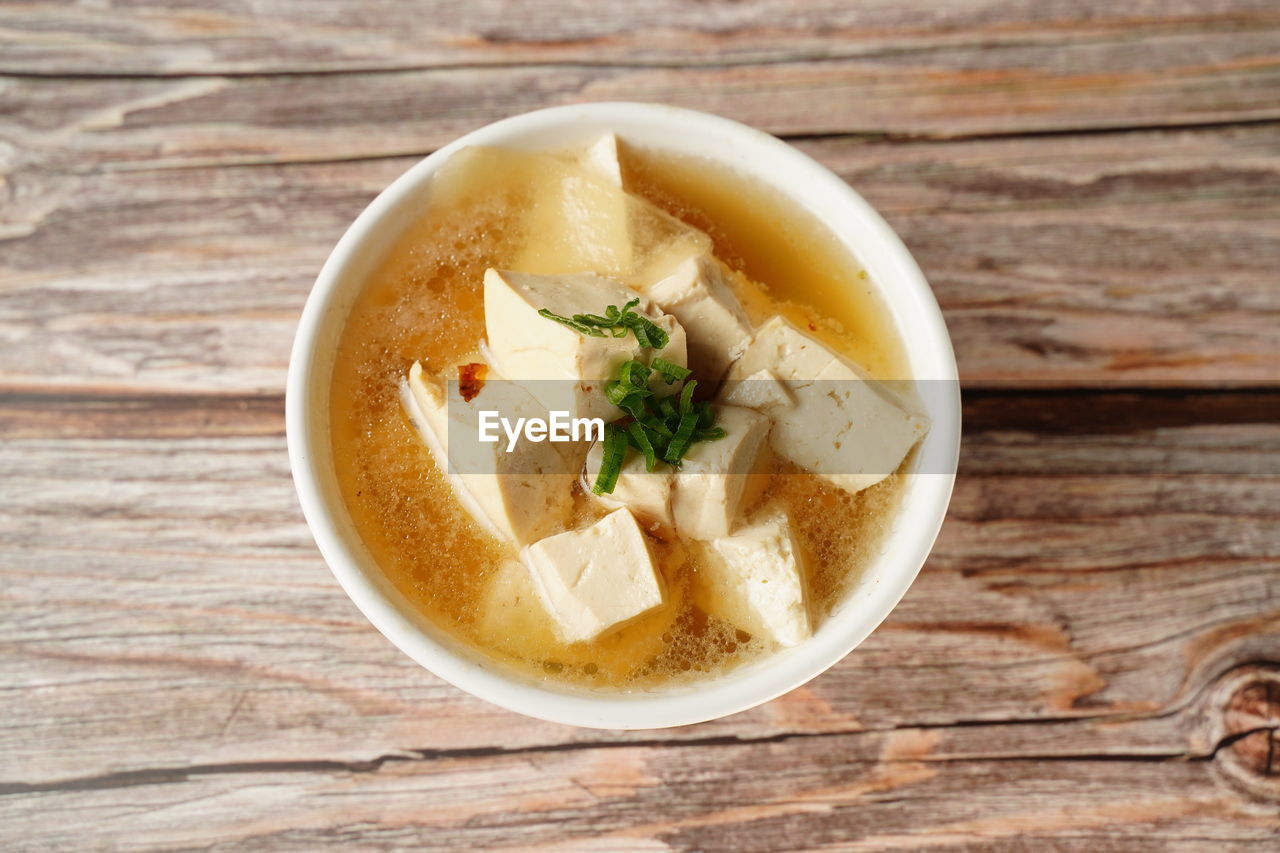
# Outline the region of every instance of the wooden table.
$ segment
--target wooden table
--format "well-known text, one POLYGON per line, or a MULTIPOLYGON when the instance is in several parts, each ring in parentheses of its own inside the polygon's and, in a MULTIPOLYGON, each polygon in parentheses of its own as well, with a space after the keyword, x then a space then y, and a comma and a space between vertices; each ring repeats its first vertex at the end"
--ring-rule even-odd
POLYGON ((335 4, 213 1, 181 4, 6 3, 0 10, 0 571, 0 847, 9 850, 522 848, 739 851, 816 849, 1187 850, 1276 849, 1280 820, 1280 12, 1274 0, 1202 2, 756 2, 335 4), (284 450, 282 389, 294 323, 321 261, 358 210, 415 160, 465 130, 541 105, 626 98, 711 109, 780 135, 836 170, 882 211, 915 252, 946 311, 965 381, 966 445, 950 517, 921 577, 892 617, 853 655, 811 684, 749 713, 686 729, 629 733, 576 730, 501 712, 442 683, 392 648, 354 609, 319 558, 297 507, 284 450))

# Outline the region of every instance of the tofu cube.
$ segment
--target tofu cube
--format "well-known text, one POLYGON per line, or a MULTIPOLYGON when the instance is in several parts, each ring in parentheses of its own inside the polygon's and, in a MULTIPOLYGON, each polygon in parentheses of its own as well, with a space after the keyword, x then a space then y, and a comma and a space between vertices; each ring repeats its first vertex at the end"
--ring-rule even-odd
POLYGON ((754 636, 772 641, 782 646, 793 646, 808 638, 812 633, 807 591, 807 575, 803 557, 786 513, 774 511, 752 520, 730 536, 706 542, 694 580, 696 602, 707 612, 754 636))
POLYGON ((732 366, 728 378, 735 380, 743 380, 762 370, 768 370, 788 383, 815 379, 828 365, 841 358, 824 344, 797 329, 791 322, 780 316, 774 316, 764 323, 755 333, 741 356, 732 366))
POLYGON ((554 621, 557 636, 565 643, 589 641, 616 630, 663 603, 663 591, 650 548, 637 522, 627 509, 618 509, 590 526, 545 538, 523 549, 520 556, 531 574, 538 597, 554 621))
POLYGON ((794 406, 796 402, 795 396, 787 384, 769 369, 762 369, 741 380, 735 380, 727 383, 721 391, 720 398, 723 402, 752 409, 766 413, 773 408, 794 406))
POLYGON ((527 389, 547 410, 567 411, 570 417, 600 417, 609 422, 621 416, 623 412, 606 399, 602 385, 615 378, 621 362, 638 358, 648 364, 656 354, 682 366, 687 365, 684 332, 677 321, 653 307, 652 302, 616 282, 593 274, 537 275, 489 269, 484 276, 484 298, 487 341, 499 371, 509 379, 526 383, 527 389), (616 338, 607 333, 602 337, 585 335, 537 313, 543 308, 565 318, 580 313, 602 314, 608 305, 623 306, 636 297, 642 301, 634 310, 641 311, 669 334, 669 344, 660 351, 642 348, 632 333, 616 338))
POLYGON ((603 135, 588 145, 581 151, 576 159, 577 164, 587 172, 611 185, 622 188, 623 182, 618 142, 616 135, 610 132, 603 135))
POLYGON ((746 314, 725 280, 725 269, 710 253, 702 253, 685 259, 667 276, 646 289, 646 295, 679 321, 687 335, 690 361, 699 377, 712 382, 718 381, 730 366, 745 350, 751 338, 751 327, 746 314))
POLYGON ((581 148, 558 158, 566 164, 554 186, 533 195, 530 205, 524 212, 529 239, 523 251, 513 262, 514 269, 535 274, 589 269, 600 273, 621 274, 630 270, 635 262, 632 234, 632 211, 638 202, 622 191, 623 183, 616 135, 607 133, 581 148))
POLYGON ((672 515, 676 529, 684 536, 704 540, 728 536, 739 516, 760 495, 767 477, 769 418, 750 409, 735 406, 721 405, 716 407, 716 425, 725 430, 726 436, 716 441, 695 443, 690 449, 675 473, 672 500, 672 515))
MULTIPOLYGON (((634 243, 635 211, 643 203, 623 192, 616 145, 609 134, 584 150, 557 157, 543 157, 550 162, 533 165, 537 173, 524 183, 531 191, 519 214, 521 221, 517 231, 525 235, 521 249, 510 262, 512 268, 523 272, 551 274, 589 270, 615 276, 629 274, 636 262, 636 247, 634 243)), ((540 155, 522 155, 534 158, 540 155)))
POLYGON ((515 383, 499 381, 493 374, 471 401, 462 400, 458 384, 428 373, 419 362, 415 362, 401 388, 402 404, 411 421, 449 481, 462 506, 486 531, 524 546, 564 528, 571 513, 573 475, 558 444, 549 442, 533 443, 522 438, 509 453, 505 441, 486 443, 477 441, 478 410, 497 410, 509 417, 528 417, 541 411, 535 402, 515 383))
POLYGON ((774 317, 757 330, 744 355, 730 368, 728 388, 767 369, 783 380, 794 398, 794 405, 772 407, 767 410, 773 421, 771 440, 774 453, 852 493, 862 490, 890 476, 929 428, 928 417, 912 408, 882 382, 878 382, 857 365, 801 331, 781 317, 774 317))
POLYGON ((536 245, 515 265, 518 270, 536 272, 568 270, 561 261, 558 265, 552 260, 565 254, 558 250, 567 240, 577 244, 581 252, 590 252, 594 262, 585 268, 620 276, 640 289, 667 276, 686 258, 710 252, 711 240, 705 233, 692 228, 641 197, 625 192, 620 142, 614 133, 606 133, 572 155, 570 161, 580 172, 605 186, 585 186, 588 182, 571 179, 550 206, 536 198, 533 206, 551 209, 534 211, 536 245))
POLYGON ((642 525, 648 526, 655 523, 670 528, 673 524, 671 507, 674 472, 667 464, 660 464, 651 472, 646 470, 643 455, 632 451, 622 466, 613 491, 608 494, 597 495, 591 492, 603 460, 603 442, 596 441, 585 458, 583 489, 593 500, 609 508, 627 507, 642 525))

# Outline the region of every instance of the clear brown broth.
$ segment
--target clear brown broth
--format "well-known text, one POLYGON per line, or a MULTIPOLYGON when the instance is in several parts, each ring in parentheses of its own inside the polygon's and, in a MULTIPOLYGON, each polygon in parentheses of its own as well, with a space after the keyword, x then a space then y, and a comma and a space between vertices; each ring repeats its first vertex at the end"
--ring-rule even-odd
MULTIPOLYGON (((471 354, 484 334, 481 281, 484 269, 502 261, 504 214, 500 204, 434 211, 403 234, 365 286, 341 333, 331 387, 331 435, 338 482, 355 526, 386 575, 413 604, 460 639, 535 680, 611 688, 635 688, 710 677, 771 651, 771 646, 705 614, 697 605, 689 583, 697 568, 696 550, 678 541, 650 541, 667 585, 668 605, 600 641, 568 645, 558 642, 527 588, 519 602, 496 609, 486 593, 517 578, 512 547, 491 537, 468 516, 402 413, 397 385, 415 359, 438 371, 471 354)), ((883 379, 909 378, 903 346, 885 308, 856 260, 812 216, 773 191, 719 165, 657 151, 626 149, 623 165, 627 188, 711 236, 717 255, 739 273, 734 287, 755 322, 781 312, 883 379)), ((878 550, 901 493, 901 474, 853 496, 778 461, 761 501, 785 505, 809 560, 809 588, 816 623, 830 613, 878 550)), ((577 495, 578 522, 587 522, 601 512, 583 496, 577 495)))

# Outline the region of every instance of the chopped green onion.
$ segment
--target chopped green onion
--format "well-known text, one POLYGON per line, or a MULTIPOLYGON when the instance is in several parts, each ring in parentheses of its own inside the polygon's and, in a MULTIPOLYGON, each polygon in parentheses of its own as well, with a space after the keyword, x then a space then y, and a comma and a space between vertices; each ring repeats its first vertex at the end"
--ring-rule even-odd
POLYGON ((682 418, 692 410, 692 396, 697 384, 697 380, 692 380, 685 385, 681 391, 679 397, 679 408, 682 418))
POLYGON ((651 371, 650 367, 637 360, 629 360, 620 365, 618 381, 634 389, 648 391, 648 381, 651 371))
POLYGON ((668 385, 672 384, 676 381, 682 380, 688 378, 693 372, 689 369, 678 365, 660 357, 655 357, 649 365, 660 374, 668 385))
POLYGON ((620 381, 611 381, 605 384, 605 393, 608 400, 615 405, 620 406, 623 401, 634 393, 634 389, 620 381))
POLYGON ((698 381, 688 379, 680 392, 657 396, 647 384, 653 372, 665 376, 688 370, 658 358, 650 366, 632 358, 619 365, 616 379, 605 383, 604 392, 607 399, 625 412, 627 416, 607 425, 604 444, 605 460, 592 490, 597 494, 611 493, 616 483, 617 475, 610 460, 620 469, 631 446, 644 455, 646 470, 653 471, 660 459, 677 468, 695 443, 718 440, 725 437, 727 431, 715 425, 716 411, 710 402, 693 400, 698 381))
POLYGON ((678 466, 688 449, 697 425, 698 416, 696 412, 688 411, 681 415, 677 429, 667 448, 663 458, 667 462, 678 466))
POLYGON ((624 312, 621 321, 631 329, 642 346, 654 349, 663 349, 669 341, 669 335, 648 318, 641 314, 624 312))
POLYGON ((633 393, 625 398, 618 406, 634 418, 640 418, 645 413, 644 396, 637 393, 633 393))
POLYGON ((646 414, 642 417, 636 419, 648 429, 655 433, 661 438, 670 439, 674 434, 658 416, 650 414, 646 414))
POLYGON ((669 335, 646 316, 631 310, 641 303, 638 298, 629 301, 620 309, 615 305, 607 306, 604 315, 585 313, 576 314, 571 317, 564 317, 544 308, 538 311, 540 316, 562 324, 584 335, 603 337, 606 328, 614 338, 625 337, 629 329, 643 348, 663 349, 669 341, 669 335))
POLYGON ((636 338, 638 343, 643 347, 648 348, 654 348, 654 344, 649 337, 647 331, 644 327, 631 325, 630 327, 636 338))
POLYGON ((603 456, 601 466, 592 488, 594 494, 609 494, 614 490, 628 446, 627 433, 619 426, 606 423, 603 442, 603 456))
POLYGON ((646 433, 643 424, 636 420, 627 429, 637 448, 644 454, 646 471, 652 472, 656 466, 657 458, 653 445, 646 433))
POLYGON ((563 317, 552 312, 548 309, 539 309, 538 314, 543 317, 552 320, 568 327, 581 334, 598 337, 603 337, 604 333, 600 330, 580 322, 575 319, 563 317))

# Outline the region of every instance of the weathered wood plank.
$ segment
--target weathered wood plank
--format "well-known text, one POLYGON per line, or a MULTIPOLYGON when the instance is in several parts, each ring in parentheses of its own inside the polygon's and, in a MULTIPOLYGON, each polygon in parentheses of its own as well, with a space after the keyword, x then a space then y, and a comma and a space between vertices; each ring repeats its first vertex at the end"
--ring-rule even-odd
POLYGON ((332 845, 361 850, 438 849, 757 851, 850 849, 1123 850, 1257 849, 1275 834, 1276 815, 1243 802, 1216 783, 1216 761, 1080 760, 1005 760, 987 755, 954 755, 946 732, 910 730, 701 748, 659 746, 523 753, 480 758, 388 761, 372 767, 222 768, 215 772, 136 778, 55 795, 36 793, 0 798, 0 825, 16 850, 189 849, 224 846, 247 850, 308 849, 332 845), (55 805, 66 818, 54 820, 43 810, 55 805))
POLYGON ((280 435, 285 400, 279 396, 238 397, 213 395, 189 396, 96 395, 45 393, 0 393, 0 436, 7 439, 30 438, 167 438, 199 436, 205 438, 223 436, 280 435))
POLYGON ((1270 128, 1218 134, 1135 134, 1028 141, 1001 140, 940 146, 877 146, 873 153, 836 142, 815 142, 809 150, 868 196, 904 237, 929 277, 944 308, 965 379, 1034 383, 1049 377, 1062 382, 1160 383, 1167 380, 1270 383, 1280 377, 1280 350, 1255 319, 1274 327, 1280 320, 1280 287, 1275 250, 1280 244, 1280 178, 1275 171, 1278 136, 1270 128))
POLYGON ((408 5, 387 0, 347 4, 275 0, 245 5, 219 0, 194 7, 183 5, 121 4, 100 8, 67 2, 8 3, 0 12, 6 44, 0 71, 58 75, 262 73, 430 67, 451 64, 569 63, 655 65, 706 65, 832 58, 955 47, 972 51, 1019 45, 1123 44, 1143 58, 1154 40, 1189 35, 1200 37, 1257 32, 1280 26, 1274 6, 1262 0, 1204 3, 1181 0, 1132 9, 1094 0, 1056 0, 1032 4, 995 0, 941 4, 917 0, 874 0, 853 4, 825 0, 679 3, 674 0, 603 7, 579 0, 549 4, 492 1, 456 4, 444 0, 408 5))
POLYGON ((386 157, 427 151, 480 124, 538 107, 585 101, 642 100, 710 110, 780 135, 848 134, 944 137, 1273 120, 1280 117, 1280 55, 1276 28, 1235 32, 1196 32, 1133 42, 1126 39, 1104 44, 1015 43, 974 52, 969 46, 922 51, 892 51, 872 57, 774 63, 724 68, 645 68, 566 66, 461 67, 404 72, 238 77, 65 79, 7 78, 0 89, 0 135, 18 150, 9 157, 59 168, 166 166, 386 157))
POLYGON ((19 850, 224 848, 700 850, 888 849, 1259 850, 1280 833, 1280 392, 1017 393, 1011 387, 1275 385, 1280 378, 1280 289, 1280 11, 1268 0, 1174 1, 1135 9, 1089 0, 849 3, 711 0, 700 4, 360 3, 54 3, 0 6, 0 357, 0 848, 19 850), (767 706, 711 724, 655 734, 576 731, 503 713, 446 686, 398 653, 363 621, 324 568, 296 509, 282 441, 280 390, 297 311, 328 249, 362 205, 418 156, 482 122, 542 105, 617 97, 707 108, 791 137, 865 193, 910 243, 943 303, 968 385, 1003 390, 966 399, 966 445, 952 513, 923 576, 883 628, 831 672, 767 706))
MULTIPOLYGON (((1280 320, 1280 129, 1261 127, 1191 132, 1157 132, 899 145, 847 139, 799 143, 834 168, 883 212, 919 258, 945 309, 964 377, 969 386, 1115 382, 1123 384, 1273 383, 1280 379, 1280 349, 1273 334, 1280 320)), ((276 392, 282 387, 293 328, 307 290, 329 249, 358 210, 412 161, 385 161, 79 175, 20 168, 9 176, 11 197, 4 213, 9 236, 0 263, 0 382, 11 387, 249 393, 276 392)))
MULTIPOLYGON (((152 418, 140 404, 104 421, 91 405, 52 399, 67 417, 42 438, 44 417, 17 409, 0 448, 0 562, 6 618, 0 626, 0 748, 7 782, 40 783, 149 768, 256 761, 361 761, 418 750, 530 747, 653 737, 570 730, 501 712, 445 686, 404 657, 363 622, 316 555, 295 506, 281 436, 251 407, 237 432, 222 403, 199 399, 187 422, 198 428, 217 412, 217 437, 182 436, 175 415, 152 418)), ((987 427, 970 433, 951 517, 920 580, 884 627, 848 659, 812 684, 760 709, 662 738, 746 737, 985 723, 997 726, 1003 750, 1024 755, 1182 755, 1208 685, 1240 663, 1280 659, 1279 425, 1263 422, 1272 395, 1253 395, 1259 419, 1248 423, 1245 403, 1204 426, 1168 426, 1186 414, 1086 434, 1079 422, 1077 395, 1010 400, 1011 412, 1038 405, 1077 419, 1077 433, 1051 436, 999 428, 987 410, 987 427), (1132 461, 1139 442, 1153 451, 1141 469, 1132 461)))

